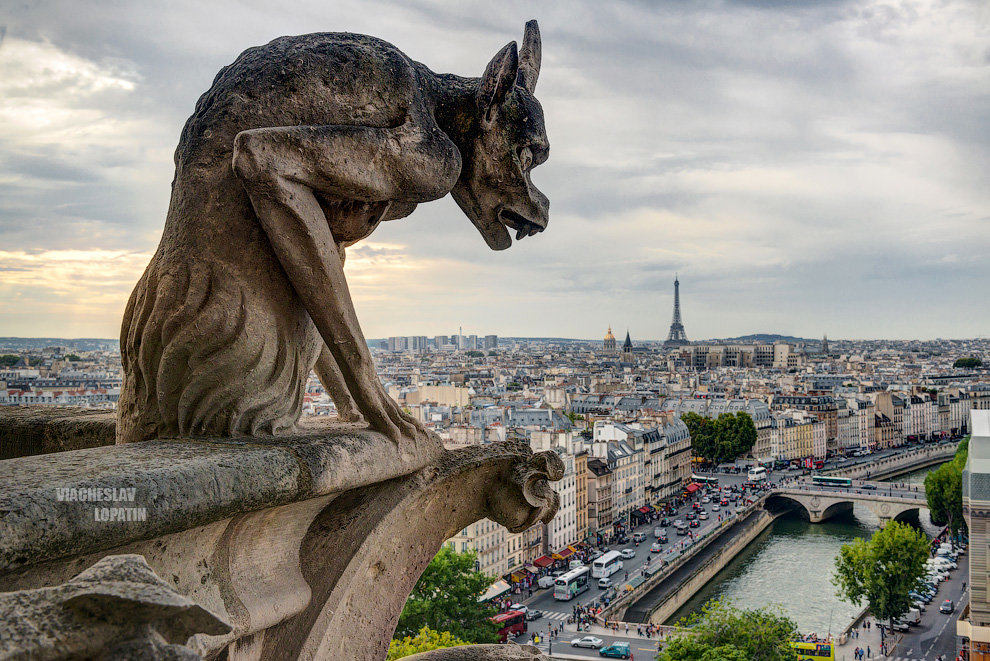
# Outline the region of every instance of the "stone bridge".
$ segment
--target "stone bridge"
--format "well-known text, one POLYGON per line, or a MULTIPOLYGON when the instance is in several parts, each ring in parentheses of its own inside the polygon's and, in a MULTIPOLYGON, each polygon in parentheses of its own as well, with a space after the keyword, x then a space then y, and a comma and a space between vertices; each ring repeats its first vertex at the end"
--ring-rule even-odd
POLYGON ((801 507, 807 512, 812 523, 822 522, 840 513, 851 510, 854 504, 858 503, 866 506, 879 518, 881 528, 890 520, 900 520, 928 505, 922 490, 918 492, 888 488, 889 485, 878 486, 876 490, 866 490, 861 488, 841 489, 797 485, 775 489, 768 497, 765 505, 769 510, 788 502, 801 507))

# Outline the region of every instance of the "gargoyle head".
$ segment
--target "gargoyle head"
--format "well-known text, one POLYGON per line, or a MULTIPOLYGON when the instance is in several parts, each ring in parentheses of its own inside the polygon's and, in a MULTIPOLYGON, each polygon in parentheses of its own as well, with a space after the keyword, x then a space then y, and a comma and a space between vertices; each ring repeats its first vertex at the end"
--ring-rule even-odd
POLYGON ((515 42, 509 43, 491 60, 481 78, 476 98, 478 117, 477 128, 462 149, 463 165, 459 180, 451 192, 456 202, 475 225, 493 250, 504 250, 513 243, 508 229, 515 230, 517 240, 544 230, 548 222, 549 199, 530 181, 530 169, 548 160, 549 148, 542 108, 533 94, 541 63, 541 41, 537 22, 533 20, 526 23, 522 47, 518 50, 515 42))
POLYGON ((559 495, 550 487, 549 482, 561 480, 564 473, 564 464, 557 454, 548 451, 532 454, 527 447, 520 457, 516 459, 507 478, 497 482, 496 492, 492 494, 487 503, 488 517, 507 528, 511 532, 516 533, 527 529, 539 519, 548 524, 559 510, 559 495))

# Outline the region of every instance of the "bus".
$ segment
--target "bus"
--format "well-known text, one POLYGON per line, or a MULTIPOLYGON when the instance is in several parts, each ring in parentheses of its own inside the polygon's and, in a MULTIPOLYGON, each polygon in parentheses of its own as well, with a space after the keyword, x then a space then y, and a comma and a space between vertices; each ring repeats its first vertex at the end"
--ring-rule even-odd
POLYGON ((589 589, 590 573, 590 569, 586 566, 574 569, 560 576, 555 580, 554 589, 554 599, 561 601, 566 601, 571 599, 589 589))
POLYGON ((848 478, 815 475, 812 478, 812 483, 816 485, 836 487, 845 487, 847 488, 852 486, 852 480, 848 478))
POLYGON ((790 645, 795 651, 799 659, 810 661, 834 661, 835 657, 835 652, 834 647, 831 643, 813 642, 805 642, 791 642, 790 645))
POLYGON ((692 481, 700 485, 709 487, 715 489, 719 488, 719 479, 712 477, 708 477, 692 474, 692 481))
POLYGON ((748 470, 748 481, 753 482, 761 482, 767 479, 768 475, 767 468, 760 466, 756 466, 748 470))
POLYGON ((497 634, 501 642, 505 642, 509 636, 515 637, 524 633, 529 629, 523 612, 514 610, 510 610, 499 614, 490 618, 498 628, 497 634))
POLYGON ((592 562, 592 578, 601 578, 610 576, 623 568, 622 556, 619 552, 612 550, 592 562))

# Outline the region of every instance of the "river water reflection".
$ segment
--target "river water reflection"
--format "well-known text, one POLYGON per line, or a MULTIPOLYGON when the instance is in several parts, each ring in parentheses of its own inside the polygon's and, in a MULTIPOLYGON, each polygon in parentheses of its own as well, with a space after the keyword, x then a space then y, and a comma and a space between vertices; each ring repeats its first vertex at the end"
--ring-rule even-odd
MULTIPOLYGON (((679 610, 668 623, 672 623, 700 609, 711 598, 730 599, 739 608, 754 608, 777 604, 794 621, 802 633, 837 633, 846 627, 860 608, 838 598, 831 582, 835 560, 842 545, 850 542, 857 537, 869 538, 878 527, 878 520, 868 508, 857 505, 852 511, 820 524, 812 524, 791 513, 777 520, 679 610)), ((927 468, 892 480, 922 485, 925 474, 934 468, 927 468)), ((924 508, 919 517, 921 525, 930 535, 935 531, 924 508)))

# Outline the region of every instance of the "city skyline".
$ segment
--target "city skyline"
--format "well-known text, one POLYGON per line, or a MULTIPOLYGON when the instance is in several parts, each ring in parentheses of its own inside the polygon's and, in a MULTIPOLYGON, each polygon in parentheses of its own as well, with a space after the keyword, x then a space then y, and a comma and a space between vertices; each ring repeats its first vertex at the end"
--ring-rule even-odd
POLYGON ((990 193, 984 184, 990 174, 990 67, 983 53, 990 12, 978 1, 890 3, 833 1, 798 7, 776 2, 570 4, 565 8, 509 4, 298 2, 293 12, 223 2, 128 8, 54 1, 0 11, 0 322, 0 336, 116 337, 127 297, 158 243, 173 173, 171 158, 183 123, 217 71, 245 49, 284 34, 337 30, 379 35, 434 70, 477 76, 501 45, 520 38, 524 20, 538 18, 543 32, 544 60, 537 96, 544 106, 551 145, 551 160, 534 171, 534 181, 552 199, 549 229, 500 253, 491 252, 450 199, 423 205, 405 221, 384 224, 369 240, 349 249, 346 272, 366 336, 381 339, 405 330, 431 336, 464 327, 498 336, 600 338, 608 322, 641 338, 662 340, 669 329, 675 271, 680 276, 683 322, 690 340, 776 332, 800 337, 916 339, 980 337, 990 325, 990 312, 971 300, 986 274, 981 262, 990 247, 990 193))

